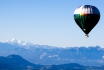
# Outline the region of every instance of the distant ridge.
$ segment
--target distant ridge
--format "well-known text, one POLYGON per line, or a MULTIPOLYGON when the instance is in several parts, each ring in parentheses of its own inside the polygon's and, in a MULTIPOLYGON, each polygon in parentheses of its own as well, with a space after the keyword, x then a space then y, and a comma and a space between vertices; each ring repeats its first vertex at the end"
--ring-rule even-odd
POLYGON ((4 57, 0 56, 0 69, 11 69, 9 70, 15 69, 13 70, 17 69, 15 70, 20 69, 28 69, 28 67, 40 68, 41 68, 41 65, 36 65, 32 63, 31 63, 24 59, 20 56, 18 55, 16 55, 12 54, 14 55, 10 55, 6 57, 4 57), (40 67, 38 67, 38 66, 39 66, 40 67))
POLYGON ((97 67, 94 66, 94 67, 80 65, 75 63, 64 64, 56 65, 38 65, 31 63, 24 59, 20 56, 18 55, 16 55, 12 54, 14 55, 10 55, 6 57, 4 57, 0 56, 0 70, 62 70, 60 69, 65 70, 81 70, 94 69, 103 69, 104 67, 103 66, 97 67))
MULTIPOLYGON (((3 56, 7 56, 13 54, 22 56, 24 58, 30 62, 35 63, 33 64, 49 65, 56 64, 54 65, 62 64, 73 63, 77 63, 83 65, 98 66, 98 65, 100 66, 104 64, 104 48, 102 48, 99 46, 95 46, 83 47, 85 46, 81 47, 70 47, 62 48, 64 47, 59 47, 44 45, 21 45, 17 42, 21 42, 19 41, 16 42, 18 43, 14 42, 16 43, 12 42, 14 43, 4 42, 0 42, 0 55, 3 56)), ((15 40, 14 38, 13 40, 15 40)))

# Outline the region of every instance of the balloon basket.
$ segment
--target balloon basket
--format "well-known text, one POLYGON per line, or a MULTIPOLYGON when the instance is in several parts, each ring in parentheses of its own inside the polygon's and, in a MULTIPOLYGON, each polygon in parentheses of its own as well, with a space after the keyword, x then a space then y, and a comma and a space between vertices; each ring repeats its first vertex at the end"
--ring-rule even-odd
POLYGON ((88 38, 89 37, 87 33, 85 36, 85 38, 88 38))

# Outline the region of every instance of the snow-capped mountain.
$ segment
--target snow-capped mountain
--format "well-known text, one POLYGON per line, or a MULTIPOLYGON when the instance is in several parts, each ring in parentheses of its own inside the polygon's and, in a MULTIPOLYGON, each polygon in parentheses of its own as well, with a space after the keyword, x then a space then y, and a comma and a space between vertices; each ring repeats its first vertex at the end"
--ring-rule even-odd
POLYGON ((30 46, 35 45, 29 42, 21 41, 17 39, 13 38, 11 41, 7 40, 6 43, 15 44, 23 45, 28 46, 30 46))
POLYGON ((31 62, 37 64, 57 64, 72 63, 78 63, 84 65, 104 65, 104 48, 102 48, 98 46, 81 47, 72 47, 62 48, 56 47, 45 45, 37 45, 26 42, 18 40, 19 39, 12 39, 11 41, 7 41, 3 43, 2 41, 0 44, 0 56, 7 56, 11 54, 14 54, 22 56, 22 57, 31 62))
POLYGON ((50 49, 50 48, 59 48, 54 46, 48 46, 48 45, 38 45, 38 44, 34 44, 29 42, 21 41, 20 40, 14 38, 12 40, 8 40, 5 43, 12 44, 12 45, 16 45, 16 44, 23 47, 24 46, 24 48, 29 49, 29 48, 31 49, 33 47, 35 46, 35 47, 38 47, 38 48, 50 49), (30 48, 31 47, 31 48, 30 48))

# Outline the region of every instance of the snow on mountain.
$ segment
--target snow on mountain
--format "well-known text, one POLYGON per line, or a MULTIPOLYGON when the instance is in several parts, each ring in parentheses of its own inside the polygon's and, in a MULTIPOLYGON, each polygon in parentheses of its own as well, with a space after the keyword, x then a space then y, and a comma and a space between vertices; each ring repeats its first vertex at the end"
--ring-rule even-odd
POLYGON ((101 57, 104 59, 104 56, 101 57))
POLYGON ((13 38, 11 41, 7 40, 6 42, 9 43, 13 43, 11 44, 15 43, 19 44, 21 42, 17 39, 13 38))
POLYGON ((12 40, 7 40, 6 43, 15 44, 23 45, 28 46, 30 46, 35 45, 29 42, 21 41, 17 39, 13 38, 12 40))

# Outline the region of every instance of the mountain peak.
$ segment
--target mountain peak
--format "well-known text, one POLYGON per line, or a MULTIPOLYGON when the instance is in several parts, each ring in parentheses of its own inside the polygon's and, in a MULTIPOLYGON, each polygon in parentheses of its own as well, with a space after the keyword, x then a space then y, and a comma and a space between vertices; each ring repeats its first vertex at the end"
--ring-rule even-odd
POLYGON ((11 41, 15 43, 20 43, 20 40, 13 38, 11 41))
POLYGON ((12 43, 20 43, 21 41, 17 39, 13 38, 12 40, 8 40, 5 42, 12 43))
POLYGON ((15 44, 24 45, 28 46, 33 45, 35 45, 29 42, 21 41, 18 39, 14 38, 11 40, 7 40, 6 43, 15 44))
POLYGON ((18 59, 22 58, 21 59, 23 58, 21 57, 20 56, 15 54, 12 54, 6 57, 11 58, 20 58, 18 59))

